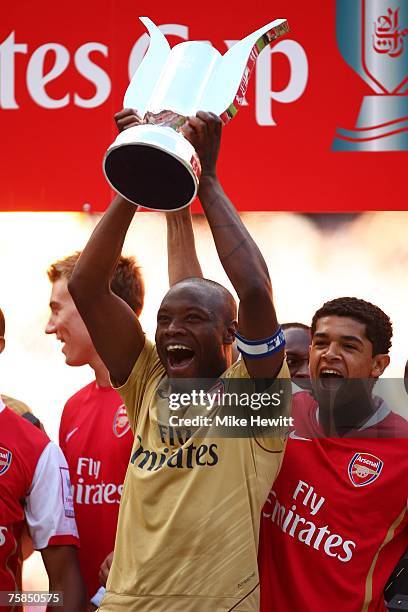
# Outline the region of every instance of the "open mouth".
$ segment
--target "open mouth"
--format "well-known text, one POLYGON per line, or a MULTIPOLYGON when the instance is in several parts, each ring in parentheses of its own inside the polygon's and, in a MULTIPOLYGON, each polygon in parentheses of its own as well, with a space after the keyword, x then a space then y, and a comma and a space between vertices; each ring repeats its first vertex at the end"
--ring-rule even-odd
POLYGON ((173 344, 166 347, 167 362, 170 368, 174 372, 180 372, 188 368, 191 364, 194 358, 195 353, 192 349, 184 345, 180 344, 173 344))
POLYGON ((344 380, 344 376, 336 370, 331 369, 327 368, 323 368, 319 373, 319 377, 322 387, 326 389, 337 389, 340 385, 342 380, 344 380))

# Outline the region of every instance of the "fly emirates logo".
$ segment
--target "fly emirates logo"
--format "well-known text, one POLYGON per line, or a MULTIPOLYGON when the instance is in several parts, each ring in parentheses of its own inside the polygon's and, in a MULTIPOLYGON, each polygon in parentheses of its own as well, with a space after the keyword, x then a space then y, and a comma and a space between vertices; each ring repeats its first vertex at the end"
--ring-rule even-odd
POLYGON ((74 501, 78 504, 119 504, 121 497, 123 488, 123 484, 109 483, 105 483, 100 477, 101 461, 86 457, 79 457, 77 467, 77 476, 76 483, 72 485, 74 501))
POLYGON ((216 444, 194 444, 193 440, 187 445, 191 432, 186 432, 185 436, 180 430, 177 430, 162 425, 159 427, 161 434, 161 441, 167 445, 158 452, 144 448, 142 444, 142 439, 138 434, 137 438, 138 444, 131 457, 131 464, 141 469, 145 469, 148 471, 157 471, 165 466, 171 468, 177 468, 181 469, 207 466, 210 467, 217 465, 219 459, 216 444), (171 447, 174 443, 182 445, 174 452, 171 451, 171 447))
POLYGON ((318 551, 323 551, 327 556, 335 558, 342 562, 349 562, 352 558, 356 543, 341 536, 330 529, 329 525, 319 526, 319 512, 326 500, 315 492, 314 487, 300 479, 291 497, 295 502, 290 509, 280 504, 274 489, 270 492, 263 511, 263 517, 269 519, 290 537, 297 539, 305 545, 318 551), (297 506, 301 504, 304 506, 303 512, 308 512, 313 520, 308 520, 300 515, 301 510, 297 506))

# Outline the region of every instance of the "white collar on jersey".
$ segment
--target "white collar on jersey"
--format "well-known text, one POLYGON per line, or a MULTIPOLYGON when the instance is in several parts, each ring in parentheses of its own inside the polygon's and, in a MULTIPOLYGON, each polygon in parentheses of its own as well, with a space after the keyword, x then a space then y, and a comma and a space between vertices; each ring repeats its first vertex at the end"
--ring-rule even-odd
MULTIPOLYGON (((378 424, 386 418, 390 414, 391 410, 383 399, 377 396, 373 396, 374 402, 378 407, 374 413, 362 426, 358 428, 358 431, 362 431, 378 424)), ((319 406, 317 406, 316 411, 316 421, 319 422, 319 406)))
POLYGON ((0 395, 0 413, 4 410, 5 406, 5 405, 0 395))
POLYGON ((374 414, 357 430, 361 431, 368 428, 378 424, 386 418, 390 414, 391 410, 383 399, 375 395, 373 398, 378 407, 374 414))

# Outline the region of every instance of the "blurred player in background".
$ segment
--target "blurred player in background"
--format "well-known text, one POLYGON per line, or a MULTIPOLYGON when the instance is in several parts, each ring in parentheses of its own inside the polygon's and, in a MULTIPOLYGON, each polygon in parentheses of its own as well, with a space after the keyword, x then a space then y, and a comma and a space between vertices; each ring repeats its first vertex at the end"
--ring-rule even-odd
POLYGON ((286 342, 286 358, 292 380, 300 387, 304 389, 310 389, 309 358, 309 352, 311 341, 310 327, 301 323, 293 322, 283 323, 281 327, 284 331, 286 342))
MULTIPOLYGON (((88 332, 67 289, 67 283, 80 254, 76 253, 50 265, 48 273, 52 286, 50 302, 51 314, 45 330, 47 334, 54 334, 61 343, 67 365, 74 366, 90 365, 95 374, 95 380, 80 390, 67 401, 62 414, 59 435, 60 445, 67 459, 74 491, 74 505, 81 544, 79 559, 89 598, 93 598, 99 589, 99 570, 106 557, 114 548, 117 520, 124 479, 133 442, 133 438, 123 401, 110 384, 108 371, 94 348, 88 332)), ((144 297, 144 287, 140 269, 132 258, 121 257, 116 268, 111 284, 112 290, 126 302, 135 314, 140 315, 144 297)))
MULTIPOLYGON (((13 593, 22 590, 21 574, 22 542, 23 531, 26 523, 35 549, 41 552, 49 580, 49 591, 62 591, 65 605, 61 609, 67 612, 80 612, 86 609, 85 591, 77 559, 78 535, 75 523, 68 467, 60 449, 41 431, 12 411, 0 396, 0 591, 13 593)), ((0 309, 0 353, 4 347, 4 318, 0 309)), ((0 605, 1 610, 21 610, 10 601, 10 605, 0 605)))

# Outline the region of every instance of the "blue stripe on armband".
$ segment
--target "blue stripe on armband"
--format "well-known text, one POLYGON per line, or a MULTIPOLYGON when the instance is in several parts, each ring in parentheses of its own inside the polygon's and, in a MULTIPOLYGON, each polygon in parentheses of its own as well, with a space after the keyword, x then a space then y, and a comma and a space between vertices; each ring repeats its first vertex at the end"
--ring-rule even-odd
POLYGON ((268 338, 260 340, 248 340, 243 337, 237 332, 235 332, 237 347, 241 354, 247 358, 254 359, 268 357, 280 350, 285 346, 285 338, 283 330, 279 327, 276 333, 272 336, 268 338))

